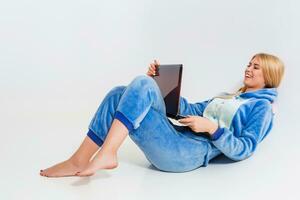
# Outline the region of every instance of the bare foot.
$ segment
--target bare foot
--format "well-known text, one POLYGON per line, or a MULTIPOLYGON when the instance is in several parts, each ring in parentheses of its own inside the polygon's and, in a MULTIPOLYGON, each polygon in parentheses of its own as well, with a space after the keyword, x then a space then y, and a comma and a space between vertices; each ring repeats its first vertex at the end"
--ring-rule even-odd
POLYGON ((87 166, 87 162, 86 164, 75 164, 75 162, 69 159, 69 160, 64 161, 53 166, 44 170, 40 170, 40 174, 41 176, 52 177, 62 177, 71 176, 75 176, 77 172, 82 170, 87 166))
POLYGON ((77 176, 90 176, 94 174, 97 170, 102 169, 113 169, 117 167, 118 165, 118 163, 116 154, 105 154, 100 151, 99 151, 94 158, 86 167, 83 171, 76 173, 77 176))

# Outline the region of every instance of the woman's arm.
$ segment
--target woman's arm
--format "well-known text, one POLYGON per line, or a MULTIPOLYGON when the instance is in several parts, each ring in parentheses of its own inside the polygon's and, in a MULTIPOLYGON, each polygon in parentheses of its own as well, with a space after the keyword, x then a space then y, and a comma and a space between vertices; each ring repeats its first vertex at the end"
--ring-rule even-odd
POLYGON ((211 99, 197 103, 189 103, 184 97, 180 97, 180 115, 184 115, 185 116, 190 115, 194 115, 203 116, 204 109, 205 109, 208 104, 211 100, 211 99))
POLYGON ((248 121, 242 129, 241 132, 241 136, 237 137, 235 135, 232 131, 227 128, 219 128, 212 136, 212 140, 213 144, 229 158, 236 161, 245 159, 251 156, 255 150, 258 144, 272 128, 272 121, 273 117, 272 108, 269 102, 265 101, 259 101, 254 107, 249 116, 248 121))

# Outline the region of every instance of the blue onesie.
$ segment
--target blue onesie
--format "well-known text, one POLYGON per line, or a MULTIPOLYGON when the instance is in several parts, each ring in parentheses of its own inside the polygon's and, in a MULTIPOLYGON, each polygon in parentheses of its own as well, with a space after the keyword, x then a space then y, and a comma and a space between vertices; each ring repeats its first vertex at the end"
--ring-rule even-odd
POLYGON ((223 154, 229 158, 236 161, 245 159, 252 155, 258 145, 266 136, 270 131, 272 127, 273 115, 271 103, 277 98, 277 92, 275 88, 267 88, 243 93, 228 99, 220 98, 212 98, 202 102, 196 103, 190 103, 184 98, 180 96, 180 115, 196 115, 205 117, 218 124, 218 129, 210 138, 200 133, 196 133, 189 129, 184 129, 180 130, 167 119, 164 101, 161 95, 159 88, 153 78, 145 75, 141 75, 136 77, 128 86, 118 86, 109 91, 101 103, 90 123, 87 135, 97 144, 101 146, 105 138, 114 119, 120 120, 127 128, 129 132, 129 136, 142 151, 149 162, 159 170, 171 172, 181 172, 190 171, 203 166, 207 166, 210 160, 218 155, 223 154))

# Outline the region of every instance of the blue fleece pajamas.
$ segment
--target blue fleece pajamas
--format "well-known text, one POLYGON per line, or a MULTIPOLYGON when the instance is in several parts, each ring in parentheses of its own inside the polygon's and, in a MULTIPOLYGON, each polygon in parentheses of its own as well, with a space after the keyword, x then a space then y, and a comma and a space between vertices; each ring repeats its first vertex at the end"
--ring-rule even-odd
POLYGON ((191 104, 184 98, 180 96, 180 115, 196 115, 208 118, 218 124, 218 129, 210 138, 203 135, 195 133, 192 130, 174 125, 167 119, 165 105, 158 86, 152 77, 142 75, 137 77, 127 86, 122 86, 114 87, 105 97, 99 107, 90 123, 87 135, 100 147, 105 139, 112 123, 115 118, 121 121, 128 129, 130 138, 135 142, 145 155, 148 161, 161 171, 176 172, 184 172, 193 170, 201 166, 207 166, 209 161, 221 153, 233 160, 242 160, 250 156, 255 150, 257 145, 268 133, 272 126, 273 114, 271 108, 271 104, 277 95, 276 90, 272 88, 268 89, 262 89, 256 92, 241 93, 239 96, 229 100, 214 98, 198 103, 191 104))

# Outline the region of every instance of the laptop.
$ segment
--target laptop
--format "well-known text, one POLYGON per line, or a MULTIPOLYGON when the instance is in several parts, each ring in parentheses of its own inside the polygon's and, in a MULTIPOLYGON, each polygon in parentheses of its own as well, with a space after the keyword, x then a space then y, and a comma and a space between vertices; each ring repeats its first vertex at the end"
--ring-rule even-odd
POLYGON ((187 130, 192 132, 197 135, 204 137, 210 138, 210 134, 205 132, 195 132, 188 126, 177 121, 179 119, 187 117, 179 114, 180 104, 180 97, 181 85, 183 66, 182 64, 172 64, 168 65, 160 65, 156 70, 154 78, 159 87, 165 103, 166 107, 166 112, 168 119, 173 125, 176 130, 181 132, 187 130))
POLYGON ((187 117, 179 114, 180 98, 181 85, 182 77, 183 65, 181 64, 171 64, 167 65, 160 65, 156 68, 156 72, 153 78, 154 78, 160 89, 162 96, 163 96, 166 108, 166 113, 168 118, 175 119, 177 119, 176 120, 187 117))

